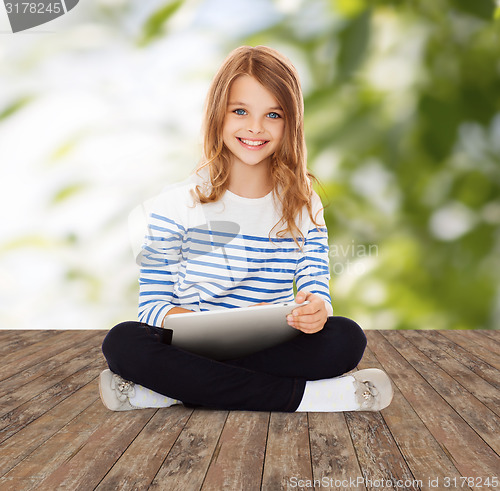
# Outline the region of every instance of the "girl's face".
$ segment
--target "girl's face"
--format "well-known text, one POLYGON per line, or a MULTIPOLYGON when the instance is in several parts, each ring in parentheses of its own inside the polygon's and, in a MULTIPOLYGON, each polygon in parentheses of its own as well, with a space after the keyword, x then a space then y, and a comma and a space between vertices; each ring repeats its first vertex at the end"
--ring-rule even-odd
POLYGON ((285 124, 283 110, 273 95, 253 77, 246 75, 238 77, 232 84, 230 89, 227 108, 223 126, 223 141, 232 154, 231 164, 240 163, 251 166, 269 164, 271 155, 277 150, 283 138, 285 124))

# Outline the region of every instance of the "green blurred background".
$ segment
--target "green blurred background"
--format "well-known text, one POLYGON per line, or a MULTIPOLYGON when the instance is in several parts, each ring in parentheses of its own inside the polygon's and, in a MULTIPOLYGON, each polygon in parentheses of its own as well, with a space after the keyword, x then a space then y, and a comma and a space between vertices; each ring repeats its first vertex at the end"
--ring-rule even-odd
POLYGON ((323 184, 318 190, 323 200, 330 235, 331 289, 335 313, 353 318, 366 329, 498 329, 500 325, 500 12, 491 0, 364 1, 360 0, 260 0, 158 1, 98 0, 79 4, 73 11, 34 33, 0 34, 0 142, 2 223, 0 239, 0 328, 82 328, 107 329, 117 322, 136 317, 138 282, 127 230, 127 215, 135 206, 193 170, 200 156, 200 125, 205 93, 219 64, 230 50, 242 44, 272 46, 286 54, 298 68, 304 89, 309 166, 323 184))

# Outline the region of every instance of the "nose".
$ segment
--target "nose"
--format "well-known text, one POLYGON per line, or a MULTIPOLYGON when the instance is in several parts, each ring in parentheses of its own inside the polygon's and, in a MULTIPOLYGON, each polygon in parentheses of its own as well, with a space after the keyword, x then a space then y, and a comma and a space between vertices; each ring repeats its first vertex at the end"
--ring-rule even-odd
POLYGON ((248 129, 251 133, 255 133, 255 134, 259 133, 263 131, 263 125, 261 120, 262 119, 254 117, 256 118, 249 118, 248 123, 248 129))

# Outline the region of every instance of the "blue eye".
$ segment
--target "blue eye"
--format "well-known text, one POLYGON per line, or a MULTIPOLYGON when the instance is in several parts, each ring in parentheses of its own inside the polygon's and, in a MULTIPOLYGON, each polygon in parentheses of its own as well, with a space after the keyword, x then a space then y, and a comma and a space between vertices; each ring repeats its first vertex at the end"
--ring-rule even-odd
POLYGON ((242 109, 236 109, 234 112, 235 114, 240 115, 245 115, 246 113, 246 111, 242 109))
POLYGON ((278 113, 274 112, 272 112, 267 115, 272 119, 277 119, 281 117, 278 113))

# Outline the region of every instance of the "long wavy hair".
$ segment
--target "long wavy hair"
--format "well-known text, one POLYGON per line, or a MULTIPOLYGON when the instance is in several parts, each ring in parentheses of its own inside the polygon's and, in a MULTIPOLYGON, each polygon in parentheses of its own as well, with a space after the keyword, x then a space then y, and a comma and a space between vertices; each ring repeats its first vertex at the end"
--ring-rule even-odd
POLYGON ((271 157, 270 171, 273 187, 273 196, 279 200, 281 207, 281 218, 275 225, 271 231, 280 226, 277 237, 292 236, 297 245, 301 248, 298 238, 304 239, 296 221, 305 206, 314 225, 321 226, 312 215, 311 199, 312 195, 312 181, 318 181, 307 169, 307 156, 303 125, 304 107, 303 98, 297 71, 288 59, 276 50, 265 46, 250 47, 242 46, 232 51, 225 60, 213 80, 207 95, 203 125, 203 158, 196 171, 207 167, 210 181, 208 188, 197 186, 194 192, 196 200, 201 203, 217 202, 227 189, 229 183, 230 161, 230 152, 223 142, 223 126, 226 113, 230 88, 236 78, 243 75, 252 76, 262 85, 271 92, 283 110, 285 125, 283 138, 279 147, 271 157))

